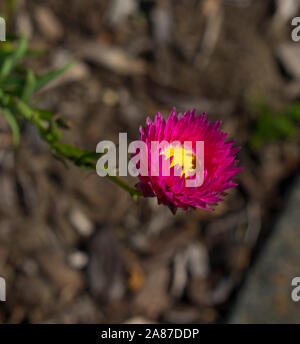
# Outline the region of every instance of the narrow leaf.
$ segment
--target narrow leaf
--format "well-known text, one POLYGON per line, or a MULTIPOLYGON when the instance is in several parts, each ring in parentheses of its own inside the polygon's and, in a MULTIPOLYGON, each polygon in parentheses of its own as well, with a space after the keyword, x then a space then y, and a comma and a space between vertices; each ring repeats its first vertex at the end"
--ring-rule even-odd
POLYGON ((10 110, 6 108, 5 107, 2 111, 8 122, 11 128, 13 136, 13 142, 15 147, 17 147, 19 145, 20 137, 20 131, 19 126, 16 119, 10 110))
POLYGON ((35 86, 35 91, 39 90, 41 88, 65 72, 74 65, 74 62, 72 62, 60 68, 54 70, 38 78, 35 86))
POLYGON ((33 71, 30 69, 28 69, 26 75, 26 79, 25 86, 22 93, 21 99, 26 102, 28 102, 31 96, 34 91, 36 83, 36 78, 33 71))
POLYGON ((27 41, 25 37, 21 36, 19 40, 18 45, 14 52, 10 56, 5 59, 2 65, 0 72, 0 80, 2 80, 6 78, 9 74, 16 66, 17 64, 26 53, 27 45, 27 41))

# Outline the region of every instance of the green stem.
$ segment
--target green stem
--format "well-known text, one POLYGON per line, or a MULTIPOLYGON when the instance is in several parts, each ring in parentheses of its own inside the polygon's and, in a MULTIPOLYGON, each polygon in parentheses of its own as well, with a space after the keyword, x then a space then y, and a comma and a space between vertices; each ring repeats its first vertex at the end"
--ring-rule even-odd
POLYGON ((116 176, 109 176, 108 174, 108 178, 113 182, 122 188, 130 194, 133 198, 138 198, 136 197, 142 196, 142 193, 138 190, 137 189, 132 187, 128 184, 122 179, 116 176))

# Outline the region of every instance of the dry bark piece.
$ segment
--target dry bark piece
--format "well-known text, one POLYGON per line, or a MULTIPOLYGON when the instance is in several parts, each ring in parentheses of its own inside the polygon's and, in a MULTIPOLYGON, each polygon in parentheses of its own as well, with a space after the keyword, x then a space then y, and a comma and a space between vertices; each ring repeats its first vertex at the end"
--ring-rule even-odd
POLYGON ((197 243, 193 243, 177 254, 174 259, 173 279, 171 283, 170 292, 175 298, 179 298, 183 293, 185 289, 189 278, 189 274, 193 278, 200 280, 204 279, 208 276, 209 272, 209 263, 208 254, 205 246, 199 242, 197 243))
POLYGON ((50 8, 42 6, 36 6, 34 11, 35 19, 42 34, 48 39, 53 41, 58 39, 62 37, 64 31, 62 26, 59 20, 50 8))
POLYGON ((68 299, 72 299, 83 287, 84 283, 81 273, 71 268, 64 262, 63 257, 59 252, 52 251, 54 252, 49 252, 41 253, 38 258, 42 269, 49 279, 54 285, 54 287, 60 289, 68 299))
POLYGON ((90 258, 88 266, 88 282, 92 295, 101 302, 115 301, 122 298, 126 290, 125 269, 119 253, 119 249, 118 244, 114 236, 111 228, 102 227, 91 240, 89 252, 90 258))
POLYGON ((79 234, 83 236, 88 237, 92 234, 94 229, 93 226, 92 222, 90 220, 80 209, 76 208, 77 209, 72 209, 69 215, 69 219, 71 223, 78 232, 79 234))
POLYGON ((169 269, 165 266, 153 266, 151 270, 147 272, 147 277, 143 287, 137 294, 134 300, 134 305, 136 308, 137 312, 144 314, 151 319, 156 319, 169 305, 171 301, 168 292, 168 286, 170 275, 169 269))
POLYGON ((151 13, 151 18, 153 26, 153 34, 154 38, 158 43, 163 45, 168 43, 171 41, 173 28, 173 17, 171 9, 166 6, 160 6, 158 5, 151 13))
POLYGON ((100 65, 111 70, 116 73, 122 75, 142 75, 146 73, 146 66, 145 62, 141 59, 130 55, 130 54, 118 47, 106 45, 102 43, 88 42, 82 42, 78 51, 78 56, 83 59, 87 60, 100 65))
POLYGON ((65 307, 52 317, 45 322, 48 324, 93 324, 103 322, 103 316, 94 303, 90 296, 84 294, 82 297, 81 297, 74 303, 65 307))
POLYGON ((81 269, 85 267, 88 263, 88 259, 89 259, 86 253, 79 251, 75 251, 68 256, 68 260, 71 267, 72 267, 75 269, 81 269))
POLYGON ((110 2, 110 6, 108 12, 108 18, 111 24, 115 25, 118 24, 129 17, 131 15, 137 10, 137 2, 134 0, 113 0, 111 1, 110 2))
POLYGON ((152 321, 143 317, 137 316, 138 317, 134 317, 129 319, 124 322, 124 324, 154 324, 156 323, 152 321))
POLYGON ((300 6, 300 1, 298 0, 276 0, 276 11, 272 21, 272 25, 274 30, 277 30, 282 29, 283 26, 294 17, 297 16, 298 11, 300 6))
POLYGON ((31 39, 33 34, 33 27, 31 18, 29 14, 25 9, 26 8, 22 8, 17 14, 16 19, 16 31, 18 35, 19 35, 23 34, 27 39, 31 39))
POLYGON ((216 320, 217 316, 216 311, 212 308, 204 308, 198 309, 192 305, 178 304, 170 309, 165 313, 163 318, 164 322, 175 324, 182 324, 205 323, 212 323, 216 320))
POLYGON ((278 46, 277 51, 277 55, 283 67, 290 76, 295 79, 300 79, 300 67, 299 63, 300 55, 300 47, 298 44, 292 43, 283 43, 278 46))

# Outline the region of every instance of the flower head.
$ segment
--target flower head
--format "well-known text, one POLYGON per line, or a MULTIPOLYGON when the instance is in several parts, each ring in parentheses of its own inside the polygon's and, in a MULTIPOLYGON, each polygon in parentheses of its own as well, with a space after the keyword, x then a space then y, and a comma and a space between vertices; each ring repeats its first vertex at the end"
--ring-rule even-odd
POLYGON ((148 175, 138 174, 140 182, 136 185, 145 197, 157 197, 159 203, 166 205, 175 213, 178 207, 186 210, 196 207, 211 210, 211 206, 223 200, 222 196, 226 195, 224 191, 237 185, 232 180, 233 176, 242 169, 237 167, 237 162, 235 154, 239 151, 238 147, 233 148, 234 141, 225 142, 227 134, 220 131, 221 120, 211 124, 206 118, 206 113, 196 116, 196 110, 188 111, 182 115, 177 113, 174 108, 166 122, 161 114, 157 113, 153 122, 147 117, 145 128, 141 127, 140 132, 141 141, 145 143, 148 149, 147 161, 148 165, 148 175), (169 175, 165 173, 162 167, 167 160, 170 171, 169 175), (197 147, 197 142, 203 142, 203 147, 200 156, 197 147), (153 142, 163 143, 168 142, 164 145, 158 145, 153 151, 153 142), (197 180, 198 182, 188 187, 187 181, 197 180), (190 143, 186 147, 185 142, 190 143), (155 159, 154 155, 160 157, 155 159))

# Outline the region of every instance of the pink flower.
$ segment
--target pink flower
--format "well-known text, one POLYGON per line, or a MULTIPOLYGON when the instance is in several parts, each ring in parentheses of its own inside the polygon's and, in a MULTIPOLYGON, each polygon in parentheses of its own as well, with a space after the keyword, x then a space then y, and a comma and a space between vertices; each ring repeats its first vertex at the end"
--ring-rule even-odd
POLYGON ((170 144, 168 148, 159 148, 160 165, 165 160, 169 159, 170 167, 170 176, 163 175, 161 165, 157 176, 152 176, 150 172, 144 175, 139 174, 138 177, 140 181, 136 187, 142 192, 145 197, 157 197, 159 203, 167 205, 174 214, 179 207, 185 210, 196 207, 208 210, 212 210, 210 205, 215 204, 223 200, 221 197, 227 195, 224 191, 237 185, 232 180, 233 176, 242 169, 235 166, 238 164, 235 154, 239 151, 240 147, 233 148, 234 141, 225 142, 227 134, 220 131, 221 120, 211 124, 206 118, 206 114, 204 113, 196 117, 196 110, 188 111, 183 114, 177 114, 174 108, 166 122, 160 113, 156 113, 154 123, 147 117, 145 128, 141 127, 140 132, 141 141, 146 143, 148 150, 148 167, 150 171, 154 160, 151 154, 151 142, 156 141, 161 142, 165 140, 170 144), (199 156, 196 152, 196 141, 203 141, 204 145, 203 176, 203 180, 200 186, 186 187, 186 180, 195 178, 191 173, 199 156), (178 140, 184 148, 184 141, 192 141, 191 151, 171 144, 178 140), (181 173, 175 173, 176 169, 180 169, 181 173), (178 157, 184 157, 181 161, 178 157))

